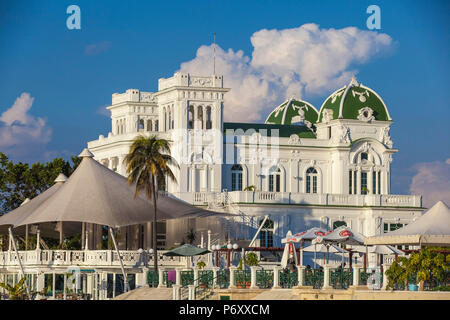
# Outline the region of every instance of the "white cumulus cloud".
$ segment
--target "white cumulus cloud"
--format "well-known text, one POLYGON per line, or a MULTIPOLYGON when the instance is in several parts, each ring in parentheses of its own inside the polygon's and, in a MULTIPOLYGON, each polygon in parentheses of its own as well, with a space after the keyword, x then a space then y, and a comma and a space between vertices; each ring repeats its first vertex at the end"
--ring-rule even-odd
MULTIPOLYGON (((319 94, 329 93, 333 90, 348 83, 352 76, 358 72, 356 65, 365 63, 375 56, 379 55, 392 47, 393 41, 389 35, 350 27, 339 29, 324 29, 315 24, 305 24, 297 28, 278 30, 269 30, 265 29, 255 32, 250 39, 253 46, 251 57, 245 55, 242 50, 235 51, 231 49, 226 50, 216 46, 216 73, 224 75, 224 85, 232 89, 225 97, 225 121, 262 121, 273 108, 284 100, 294 95, 298 98, 319 94)), ((213 74, 213 45, 200 47, 197 51, 195 58, 181 64, 180 71, 205 76, 213 74)))
POLYGON ((12 106, 1 114, 0 119, 0 150, 8 155, 17 156, 22 156, 38 150, 49 141, 52 133, 51 129, 47 126, 46 121, 42 118, 32 116, 29 112, 34 100, 29 93, 24 92, 17 98, 12 106))
POLYGON ((417 172, 413 178, 410 187, 411 194, 416 194, 423 195, 423 206, 429 208, 440 200, 444 201, 447 205, 450 205, 450 158, 443 162, 439 161, 420 163, 415 165, 414 168, 417 172))

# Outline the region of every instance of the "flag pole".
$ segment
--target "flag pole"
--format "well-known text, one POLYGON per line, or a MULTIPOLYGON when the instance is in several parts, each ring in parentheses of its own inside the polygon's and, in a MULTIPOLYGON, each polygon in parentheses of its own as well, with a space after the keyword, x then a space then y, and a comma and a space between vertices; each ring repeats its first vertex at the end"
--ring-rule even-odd
POLYGON ((213 39, 214 43, 214 48, 213 46, 214 50, 213 63, 213 75, 217 74, 216 73, 215 71, 215 67, 216 51, 216 43, 215 39, 216 37, 216 33, 213 34, 214 40, 213 39))

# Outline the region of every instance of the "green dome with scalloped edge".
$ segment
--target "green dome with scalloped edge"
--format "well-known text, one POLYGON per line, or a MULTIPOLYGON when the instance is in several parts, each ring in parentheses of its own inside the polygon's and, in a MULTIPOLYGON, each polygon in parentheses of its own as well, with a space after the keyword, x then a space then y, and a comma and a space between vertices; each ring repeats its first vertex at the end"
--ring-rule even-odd
POLYGON ((265 122, 266 124, 289 125, 302 125, 311 126, 317 122, 319 113, 315 107, 309 103, 304 101, 298 100, 292 98, 287 100, 273 110, 267 118, 265 122))
POLYGON ((378 121, 391 121, 391 119, 387 107, 381 98, 374 90, 357 83, 356 79, 353 77, 350 84, 333 92, 325 101, 320 109, 319 122, 327 122, 334 119, 353 119, 368 122, 375 120, 378 121))

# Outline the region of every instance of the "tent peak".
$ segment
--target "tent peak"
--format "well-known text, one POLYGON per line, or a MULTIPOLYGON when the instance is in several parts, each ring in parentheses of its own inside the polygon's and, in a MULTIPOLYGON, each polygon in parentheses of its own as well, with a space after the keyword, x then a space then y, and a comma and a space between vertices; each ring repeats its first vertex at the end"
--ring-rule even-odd
POLYGON ((31 201, 29 198, 27 198, 19 205, 21 206, 31 201))
POLYGON ((83 149, 83 150, 78 157, 84 158, 86 157, 93 158, 94 156, 91 151, 87 148, 83 149))
POLYGON ((56 183, 63 183, 67 181, 67 177, 62 173, 60 173, 54 181, 56 183))

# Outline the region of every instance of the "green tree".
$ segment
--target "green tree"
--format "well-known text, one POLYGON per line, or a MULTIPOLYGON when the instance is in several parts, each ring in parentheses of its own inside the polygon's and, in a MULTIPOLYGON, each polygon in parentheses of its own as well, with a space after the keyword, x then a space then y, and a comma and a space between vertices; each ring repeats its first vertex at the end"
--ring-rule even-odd
POLYGON ((403 257, 399 257, 398 262, 394 262, 386 272, 388 279, 388 286, 386 287, 393 289, 396 283, 397 284, 405 283, 405 288, 411 278, 415 278, 415 281, 419 282, 419 290, 424 290, 424 282, 433 280, 444 281, 448 275, 450 263, 450 255, 445 256, 438 250, 443 248, 424 247, 424 248, 416 252, 411 253, 410 258, 403 257))
POLYGON ((0 287, 4 288, 7 292, 8 291, 10 301, 11 300, 17 300, 22 299, 26 289, 25 285, 26 277, 24 277, 14 286, 12 286, 6 283, 0 283, 0 287))
POLYGON ((170 146, 168 141, 164 139, 158 139, 156 135, 149 136, 139 135, 134 140, 127 155, 124 160, 127 167, 128 181, 129 184, 136 184, 135 198, 142 191, 148 198, 153 200, 153 224, 152 228, 153 238, 154 262, 154 268, 157 272, 157 239, 156 235, 157 231, 157 205, 156 201, 158 194, 158 190, 165 190, 165 179, 166 177, 175 182, 176 179, 169 165, 178 166, 175 161, 170 155, 170 146))
POLYGON ((0 152, 0 215, 4 214, 16 208, 27 198, 31 199, 43 192, 53 185, 56 178, 61 172, 69 177, 79 164, 82 158, 72 156, 71 161, 66 161, 61 158, 56 158, 45 163, 37 162, 30 165, 26 163, 19 162, 15 163, 9 159, 6 155, 0 152))
POLYGON ((245 264, 248 266, 258 266, 259 264, 258 257, 255 252, 251 252, 245 255, 245 264))

